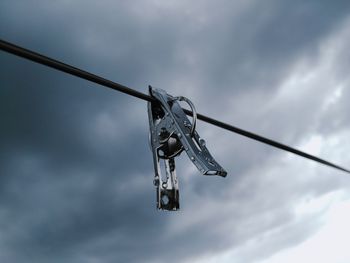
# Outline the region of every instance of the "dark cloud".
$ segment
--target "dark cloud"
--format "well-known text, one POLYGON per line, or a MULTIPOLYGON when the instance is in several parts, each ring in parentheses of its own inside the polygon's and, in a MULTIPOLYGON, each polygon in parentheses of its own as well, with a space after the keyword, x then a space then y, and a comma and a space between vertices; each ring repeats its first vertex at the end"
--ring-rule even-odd
MULTIPOLYGON (((318 223, 313 224, 315 218, 299 217, 292 212, 291 207, 306 196, 319 196, 347 185, 341 178, 334 179, 324 170, 310 166, 310 181, 300 175, 290 178, 298 169, 288 168, 282 154, 263 145, 217 130, 209 125, 199 124, 199 132, 208 142, 209 149, 230 174, 226 179, 200 176, 184 155, 177 164, 180 179, 182 210, 177 213, 164 213, 155 210, 155 196, 152 184, 153 168, 148 142, 147 103, 1 52, 0 125, 0 227, 1 260, 5 262, 158 262, 178 262, 212 256, 230 249, 239 251, 243 245, 260 235, 271 238, 245 253, 243 248, 240 261, 251 262, 268 257, 277 251, 301 242, 317 229, 318 223), (314 173, 325 175, 316 181, 314 173), (286 169, 289 182, 281 173, 286 169)), ((322 53, 320 46, 342 23, 347 16, 349 5, 347 1, 293 1, 237 2, 223 1, 216 3, 188 4, 173 2, 140 1, 127 4, 61 1, 49 4, 43 1, 28 1, 24 3, 3 0, 0 6, 0 37, 145 92, 148 84, 154 84, 174 94, 190 96, 201 112, 293 144, 305 139, 302 134, 322 133, 347 126, 348 93, 345 89, 339 103, 322 115, 312 113, 325 101, 322 96, 286 101, 275 98, 301 58, 315 68, 322 53), (327 128, 318 122, 339 114, 339 121, 327 128)), ((335 79, 346 82, 345 73, 338 68, 335 79)), ((306 167, 306 160, 295 167, 306 167)), ((347 59, 338 59, 345 64, 347 59)))

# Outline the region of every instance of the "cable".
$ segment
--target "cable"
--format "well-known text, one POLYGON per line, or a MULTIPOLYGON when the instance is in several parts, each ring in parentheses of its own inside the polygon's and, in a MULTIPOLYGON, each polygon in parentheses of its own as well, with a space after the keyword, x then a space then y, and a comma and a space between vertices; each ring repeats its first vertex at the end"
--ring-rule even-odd
POLYGON ((153 101, 153 98, 138 91, 134 90, 122 85, 103 78, 75 67, 69 65, 29 50, 15 45, 11 43, 4 41, 0 39, 0 48, 4 51, 27 59, 47 66, 64 72, 87 80, 110 88, 127 94, 147 101, 153 101))
MULTIPOLYGON (((154 101, 154 99, 150 96, 109 80, 103 78, 88 72, 53 59, 35 52, 2 40, 0 38, 0 49, 7 52, 47 66, 58 70, 84 79, 110 88, 146 101, 154 101)), ((250 132, 214 119, 198 113, 197 116, 198 119, 216 126, 252 139, 274 147, 303 157, 348 173, 350 173, 350 170, 346 169, 327 161, 275 141, 250 132)), ((192 112, 188 110, 184 109, 186 114, 192 116, 192 112)))
MULTIPOLYGON (((317 157, 301 151, 291 147, 275 141, 261 136, 245 130, 239 128, 222 122, 200 114, 198 112, 197 117, 197 118, 208 123, 212 124, 216 126, 233 132, 244 136, 263 143, 274 147, 283 150, 290 152, 303 157, 323 164, 343 171, 349 173, 350 173, 350 171, 346 169, 339 166, 317 157)), ((191 114, 191 111, 185 110, 186 114, 191 114)))

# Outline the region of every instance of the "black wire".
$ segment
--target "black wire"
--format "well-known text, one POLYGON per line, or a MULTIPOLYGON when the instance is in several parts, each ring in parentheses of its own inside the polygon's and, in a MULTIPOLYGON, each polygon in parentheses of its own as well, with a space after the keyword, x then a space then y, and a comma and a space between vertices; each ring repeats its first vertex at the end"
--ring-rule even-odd
MULTIPOLYGON (((245 130, 239 128, 222 122, 200 114, 197 114, 197 118, 201 120, 214 125, 233 132, 255 140, 274 147, 279 149, 287 151, 303 157, 323 164, 343 171, 349 173, 350 173, 350 171, 346 169, 339 166, 317 157, 301 151, 291 147, 283 144, 261 136, 245 130)), ((188 110, 185 110, 186 114, 191 115, 192 112, 188 110)))
POLYGON ((75 67, 69 65, 45 56, 27 49, 18 46, 0 39, 0 47, 2 50, 13 54, 30 60, 64 72, 87 80, 110 88, 127 94, 147 101, 152 101, 155 100, 151 97, 142 93, 122 85, 103 78, 75 67))
MULTIPOLYGON (((40 54, 5 41, 0 40, 0 49, 7 52, 30 60, 64 72, 110 88, 138 98, 147 101, 154 101, 155 99, 150 96, 109 80, 103 78, 88 72, 61 62, 40 54)), ((198 119, 219 127, 241 135, 274 147, 283 150, 290 152, 303 157, 348 173, 350 173, 350 171, 346 169, 312 155, 306 153, 275 141, 225 123, 206 116, 198 113, 197 116, 198 119)), ((192 115, 191 111, 184 109, 185 113, 188 115, 192 115)))

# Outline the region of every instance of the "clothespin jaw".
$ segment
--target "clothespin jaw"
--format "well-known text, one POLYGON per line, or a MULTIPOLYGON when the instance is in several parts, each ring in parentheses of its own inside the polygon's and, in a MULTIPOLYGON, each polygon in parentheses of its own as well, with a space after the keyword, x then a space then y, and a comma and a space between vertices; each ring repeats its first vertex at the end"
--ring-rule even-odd
POLYGON ((155 173, 154 182, 157 189, 157 208, 165 210, 179 210, 179 192, 178 181, 175 169, 175 158, 184 150, 190 159, 202 174, 207 175, 219 175, 225 177, 227 173, 214 159, 210 154, 203 139, 201 139, 195 129, 196 123, 196 112, 194 106, 191 101, 184 97, 174 97, 168 94, 163 90, 153 88, 149 85, 149 94, 156 100, 148 103, 148 111, 150 130, 150 145, 152 150, 155 173), (177 101, 186 101, 190 106, 193 113, 193 120, 192 124, 177 101), (164 164, 165 175, 162 174, 161 163, 162 159, 164 164))

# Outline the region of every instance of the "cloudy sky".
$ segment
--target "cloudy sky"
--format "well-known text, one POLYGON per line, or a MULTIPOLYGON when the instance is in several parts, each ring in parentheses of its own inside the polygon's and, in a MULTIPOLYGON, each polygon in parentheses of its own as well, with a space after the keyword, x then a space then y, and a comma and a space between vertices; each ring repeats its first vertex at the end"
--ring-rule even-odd
MULTIPOLYGON (((155 190, 152 183, 154 174, 151 153, 148 146, 148 122, 145 102, 0 51, 0 262, 48 262, 86 263, 105 262, 221 262, 254 263, 300 262, 339 263, 350 262, 350 253, 347 248, 350 241, 350 180, 347 174, 272 148, 201 122, 197 129, 214 157, 228 172, 227 178, 202 176, 184 154, 177 160, 177 171, 180 182, 181 208, 180 212, 164 212, 155 210, 155 190)), ((0 38, 76 66, 145 93, 149 84, 167 90, 170 94, 190 97, 199 112, 303 150, 346 167, 350 168, 350 74, 350 1, 279 1, 275 0, 199 1, 162 1, 158 0, 120 1, 65 0, 57 1, 32 0, 18 1, 2 0, 0 4, 0 38)))

